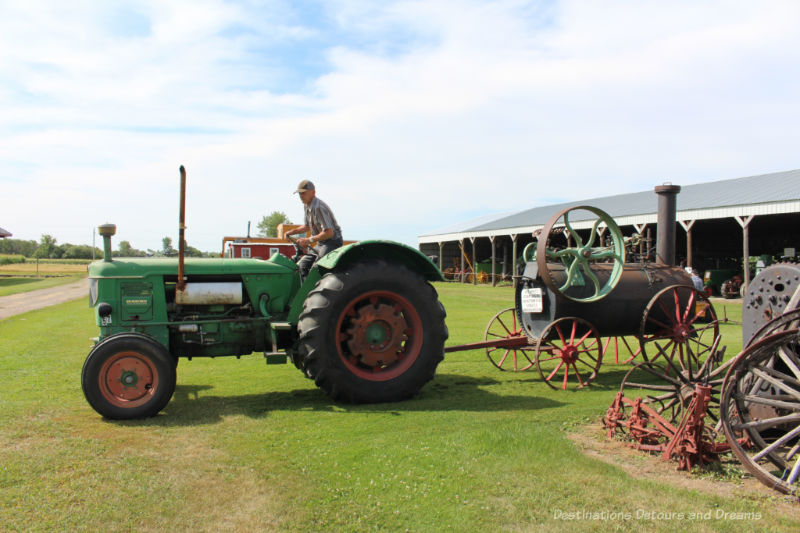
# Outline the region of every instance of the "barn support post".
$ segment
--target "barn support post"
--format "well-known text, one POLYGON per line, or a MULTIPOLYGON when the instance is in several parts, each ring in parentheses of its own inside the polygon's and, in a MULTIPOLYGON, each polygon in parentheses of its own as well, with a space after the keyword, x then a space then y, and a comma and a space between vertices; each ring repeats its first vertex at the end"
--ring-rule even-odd
POLYGON ((647 246, 645 237, 644 232, 645 228, 647 228, 647 223, 639 225, 640 224, 633 224, 633 225, 640 237, 639 246, 639 253, 642 258, 646 257, 646 246, 647 246))
POLYGON ((600 225, 596 230, 599 238, 599 240, 598 244, 601 246, 605 246, 605 244, 604 240, 605 234, 608 228, 604 225, 600 225))
POLYGON ((743 260, 744 290, 746 292, 749 286, 750 279, 749 260, 749 225, 754 218, 754 214, 747 217, 742 217, 736 216, 734 217, 743 229, 743 260))
POLYGON ((476 237, 470 237, 472 248, 472 267, 473 285, 477 285, 477 269, 476 252, 476 248, 475 243, 476 237))
POLYGON ((491 267, 492 285, 493 287, 497 285, 496 278, 496 257, 495 240, 495 236, 490 236, 491 249, 491 253, 492 269, 491 267))
POLYGON ((501 277, 502 280, 505 280, 507 275, 507 266, 508 262, 507 259, 508 251, 508 247, 507 242, 503 241, 503 258, 502 265, 503 265, 501 277))
POLYGON ((442 271, 444 270, 443 261, 443 247, 444 243, 440 240, 438 243, 439 256, 438 254, 438 265, 440 270, 442 271))
POLYGON ((693 260, 692 249, 693 251, 692 236, 692 228, 696 221, 697 220, 690 220, 688 221, 679 221, 680 225, 683 227, 686 232, 687 239, 686 248, 686 263, 687 267, 694 267, 693 260))
POLYGON ((464 248, 464 239, 462 238, 459 242, 460 249, 461 253, 460 278, 460 283, 464 283, 466 278, 465 273, 465 262, 466 256, 464 248))
POLYGON ((517 259, 518 255, 517 248, 517 244, 518 234, 511 234, 512 242, 512 284, 515 289, 518 284, 518 272, 517 259))

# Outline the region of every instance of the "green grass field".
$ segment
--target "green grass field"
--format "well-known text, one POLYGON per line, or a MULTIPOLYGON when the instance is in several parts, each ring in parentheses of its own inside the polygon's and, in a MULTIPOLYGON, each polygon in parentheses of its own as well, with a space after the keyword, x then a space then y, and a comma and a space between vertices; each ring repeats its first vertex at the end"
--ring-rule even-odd
MULTIPOLYGON (((176 394, 160 416, 142 421, 112 422, 101 419, 85 402, 80 387, 81 365, 97 333, 92 313, 83 299, 0 321, 0 373, 4 384, 0 405, 0 531, 506 531, 797 531, 800 527, 800 507, 767 489, 754 491, 733 483, 737 474, 705 491, 666 478, 695 479, 709 474, 638 475, 587 453, 569 437, 578 430, 600 443, 606 439, 597 424, 614 397, 626 367, 604 364, 596 382, 587 390, 559 392, 544 385, 535 370, 524 373, 499 372, 481 351, 451 353, 440 366, 436 377, 417 398, 402 403, 356 406, 333 403, 292 365, 266 366, 260 354, 236 358, 180 360, 176 394)), ((481 341, 488 319, 514 301, 512 289, 441 284, 435 285, 448 312, 449 344, 481 341)), ((730 356, 740 350, 740 327, 730 323, 721 326, 730 356)), ((622 457, 632 465, 661 467, 659 461, 628 450, 622 457)), ((737 320, 742 306, 725 303, 727 317, 737 320)), ((672 474, 675 464, 663 468, 672 474)))

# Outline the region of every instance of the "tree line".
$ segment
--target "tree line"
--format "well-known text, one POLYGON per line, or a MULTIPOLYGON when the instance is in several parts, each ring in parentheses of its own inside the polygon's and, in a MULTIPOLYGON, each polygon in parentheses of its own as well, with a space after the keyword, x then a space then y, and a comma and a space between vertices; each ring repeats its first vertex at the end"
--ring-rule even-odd
MULTIPOLYGON (((88 245, 58 244, 56 238, 49 234, 42 234, 40 240, 0 239, 0 254, 20 255, 26 258, 55 259, 82 259, 103 258, 103 249, 88 245)), ((149 249, 139 250, 133 247, 128 240, 119 241, 118 250, 112 251, 113 257, 177 256, 178 250, 173 246, 171 237, 163 237, 162 242, 162 248, 158 250, 149 249)), ((287 215, 279 211, 273 211, 270 215, 264 216, 257 226, 259 236, 270 237, 276 237, 278 224, 292 224, 287 215)), ((185 255, 189 257, 205 257, 216 255, 210 252, 203 252, 198 249, 187 244, 185 248, 185 255)))
MULTIPOLYGON (((0 254, 20 255, 26 258, 51 259, 97 259, 103 257, 103 249, 88 245, 58 244, 56 238, 48 234, 43 234, 40 240, 0 239, 0 254)), ((119 241, 118 250, 112 250, 112 256, 117 257, 173 256, 178 254, 178 250, 174 248, 170 237, 163 237, 162 242, 162 248, 158 250, 149 249, 139 250, 133 247, 129 241, 119 241)), ((189 257, 203 257, 211 255, 191 246, 186 245, 185 255, 189 257)))

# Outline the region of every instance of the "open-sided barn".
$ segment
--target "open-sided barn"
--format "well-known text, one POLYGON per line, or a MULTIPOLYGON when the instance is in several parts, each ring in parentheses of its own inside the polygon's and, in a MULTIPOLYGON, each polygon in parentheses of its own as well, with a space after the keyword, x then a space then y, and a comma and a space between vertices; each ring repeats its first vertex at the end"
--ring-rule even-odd
MULTIPOLYGON (((800 245, 800 169, 789 171, 682 186, 677 196, 676 262, 683 261, 699 270, 728 268, 739 269, 752 258, 764 255, 772 258, 795 257, 800 245)), ((590 205, 601 209, 612 215, 626 237, 637 233, 650 238, 654 249, 655 243, 658 197, 653 190, 594 198, 553 205, 536 207, 508 215, 472 220, 418 237, 419 249, 428 256, 437 256, 441 268, 448 272, 463 272, 476 263, 478 272, 493 280, 510 276, 525 245, 533 241, 533 232, 543 227, 554 213, 573 206, 590 205)))

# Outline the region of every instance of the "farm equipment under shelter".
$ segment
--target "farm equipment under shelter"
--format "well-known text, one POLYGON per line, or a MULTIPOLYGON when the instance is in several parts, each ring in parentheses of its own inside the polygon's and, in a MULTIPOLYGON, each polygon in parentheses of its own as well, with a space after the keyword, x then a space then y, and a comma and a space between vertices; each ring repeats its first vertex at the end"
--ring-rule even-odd
POLYGON ((638 246, 638 238, 624 239, 615 221, 601 210, 587 206, 576 206, 557 212, 539 232, 538 239, 523 250, 524 270, 515 294, 515 306, 496 314, 487 326, 483 342, 447 347, 446 351, 485 349, 489 359, 499 370, 522 371, 536 367, 546 384, 556 388, 585 387, 596 377, 605 354, 613 346, 618 363, 621 345, 626 349, 625 362, 640 354, 646 361, 669 359, 682 371, 694 376, 708 357, 711 346, 718 333, 718 320, 705 294, 694 289, 686 272, 681 267, 645 262, 626 263, 627 248, 638 246))

